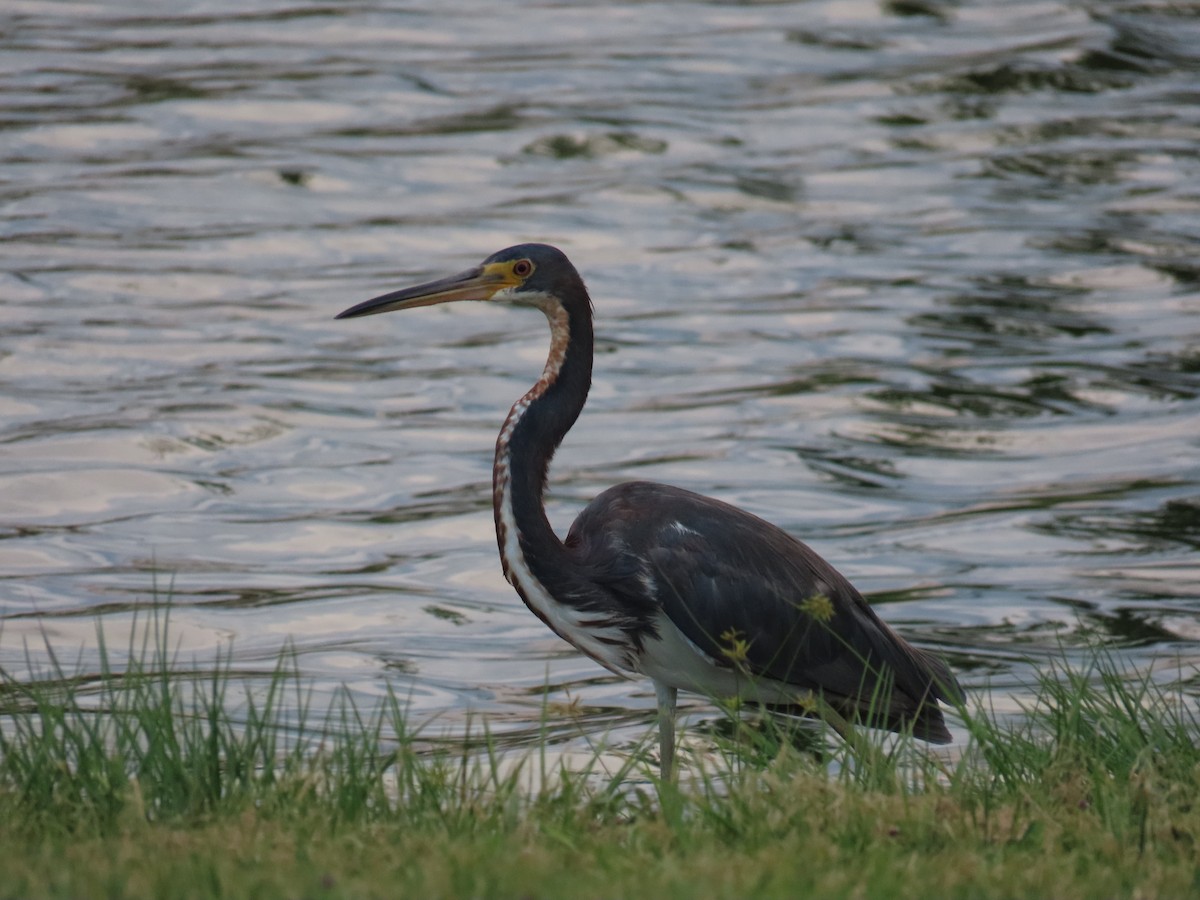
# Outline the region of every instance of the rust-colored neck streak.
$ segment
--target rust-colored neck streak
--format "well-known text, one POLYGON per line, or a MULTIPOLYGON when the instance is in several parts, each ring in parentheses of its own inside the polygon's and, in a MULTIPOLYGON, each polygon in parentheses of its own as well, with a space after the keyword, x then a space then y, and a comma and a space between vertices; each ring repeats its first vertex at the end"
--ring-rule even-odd
POLYGON ((563 556, 564 546, 547 521, 543 504, 548 468, 555 450, 582 410, 590 386, 593 342, 590 304, 585 302, 579 310, 569 309, 553 295, 545 295, 538 305, 547 317, 551 332, 550 353, 540 378, 510 411, 497 440, 493 484, 493 499, 499 548, 506 576, 530 603, 516 571, 518 567, 542 583, 559 580, 570 568, 563 556))

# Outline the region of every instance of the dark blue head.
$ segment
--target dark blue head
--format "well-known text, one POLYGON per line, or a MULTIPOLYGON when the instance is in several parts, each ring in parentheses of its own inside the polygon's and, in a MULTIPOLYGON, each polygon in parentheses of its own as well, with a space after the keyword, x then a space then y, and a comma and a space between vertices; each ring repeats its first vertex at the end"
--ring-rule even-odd
POLYGON ((507 248, 488 257, 479 266, 449 277, 393 292, 361 303, 339 314, 336 318, 347 318, 463 300, 489 301, 537 307, 548 313, 555 307, 565 308, 568 313, 590 312, 590 300, 581 277, 566 256, 556 248, 547 244, 527 243, 507 248))

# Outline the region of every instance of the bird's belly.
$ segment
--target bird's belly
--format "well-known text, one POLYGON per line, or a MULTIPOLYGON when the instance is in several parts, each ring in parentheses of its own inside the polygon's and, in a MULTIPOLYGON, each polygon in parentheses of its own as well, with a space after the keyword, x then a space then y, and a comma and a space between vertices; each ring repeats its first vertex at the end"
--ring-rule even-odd
POLYGON ((657 637, 645 639, 635 663, 639 673, 669 686, 718 699, 738 697, 764 704, 791 705, 805 702, 807 692, 803 688, 770 679, 756 678, 732 665, 719 665, 676 627, 664 614, 656 619, 657 637))

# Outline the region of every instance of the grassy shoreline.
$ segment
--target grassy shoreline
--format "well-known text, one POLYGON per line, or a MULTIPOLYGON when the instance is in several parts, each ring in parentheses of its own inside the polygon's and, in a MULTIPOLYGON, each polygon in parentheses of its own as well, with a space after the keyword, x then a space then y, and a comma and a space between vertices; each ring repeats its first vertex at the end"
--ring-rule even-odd
MULTIPOLYGON (((282 741, 281 696, 304 687, 284 657, 266 694, 238 696, 239 722, 228 711, 236 683, 226 663, 200 680, 180 673, 168 653, 166 616, 126 669, 113 671, 101 646, 102 667, 84 702, 79 682, 57 666, 45 679, 20 684, 0 672, 0 898, 105 897, 1056 897, 1200 897, 1200 755, 1196 709, 1181 680, 1168 689, 1127 671, 1100 650, 1085 668, 1045 667, 1026 715, 1013 725, 981 708, 964 713, 972 740, 954 764, 905 742, 868 742, 852 760, 844 747, 817 756, 752 732, 727 747, 720 771, 696 771, 680 785, 657 783, 637 760, 615 778, 563 769, 552 778, 529 779, 482 738, 483 750, 430 749, 411 729, 396 698, 367 713, 343 699, 318 715, 307 709, 282 741)), ((548 763, 536 751, 522 762, 535 769, 548 763)))

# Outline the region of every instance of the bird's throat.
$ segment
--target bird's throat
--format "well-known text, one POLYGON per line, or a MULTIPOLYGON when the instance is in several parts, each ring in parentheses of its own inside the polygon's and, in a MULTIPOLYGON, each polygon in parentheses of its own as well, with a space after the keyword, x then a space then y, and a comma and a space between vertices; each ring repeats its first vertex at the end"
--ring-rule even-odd
POLYGON ((587 398, 591 379, 593 339, 589 306, 573 313, 555 298, 547 295, 539 305, 549 322, 551 339, 548 356, 540 378, 512 407, 497 439, 493 479, 493 499, 499 547, 508 578, 517 550, 535 573, 560 560, 564 546, 549 524, 543 504, 549 466, 556 449, 577 418, 587 398))

